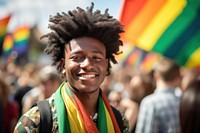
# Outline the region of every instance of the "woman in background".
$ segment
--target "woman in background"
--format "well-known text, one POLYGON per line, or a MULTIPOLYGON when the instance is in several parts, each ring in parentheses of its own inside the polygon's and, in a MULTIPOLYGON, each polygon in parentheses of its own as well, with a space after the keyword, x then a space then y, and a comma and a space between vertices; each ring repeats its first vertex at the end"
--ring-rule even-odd
POLYGON ((199 133, 200 131, 200 96, 200 78, 199 78, 190 83, 190 84, 185 91, 182 96, 180 106, 180 121, 181 133, 199 133))

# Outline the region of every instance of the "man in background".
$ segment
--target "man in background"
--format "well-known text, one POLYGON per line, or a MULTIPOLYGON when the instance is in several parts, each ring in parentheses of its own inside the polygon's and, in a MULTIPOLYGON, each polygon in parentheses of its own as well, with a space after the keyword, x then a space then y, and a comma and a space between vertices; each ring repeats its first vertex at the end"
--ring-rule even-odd
POLYGON ((136 133, 179 133, 179 106, 180 96, 176 96, 175 89, 179 86, 180 82, 180 66, 171 60, 167 59, 162 59, 156 66, 154 74, 156 82, 156 89, 154 93, 148 96, 143 99, 140 105, 139 114, 136 129, 136 133))

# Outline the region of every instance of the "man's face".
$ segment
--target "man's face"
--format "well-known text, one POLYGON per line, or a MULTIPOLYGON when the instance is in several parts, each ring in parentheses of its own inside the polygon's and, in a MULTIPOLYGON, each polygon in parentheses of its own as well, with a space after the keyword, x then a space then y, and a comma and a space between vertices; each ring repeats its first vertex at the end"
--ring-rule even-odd
POLYGON ((65 49, 65 62, 66 78, 69 84, 81 92, 93 92, 98 89, 100 85, 103 81, 106 75, 108 66, 108 59, 106 59, 106 50, 104 45, 99 41, 93 38, 87 37, 80 37, 82 38, 78 38, 71 40, 65 49))

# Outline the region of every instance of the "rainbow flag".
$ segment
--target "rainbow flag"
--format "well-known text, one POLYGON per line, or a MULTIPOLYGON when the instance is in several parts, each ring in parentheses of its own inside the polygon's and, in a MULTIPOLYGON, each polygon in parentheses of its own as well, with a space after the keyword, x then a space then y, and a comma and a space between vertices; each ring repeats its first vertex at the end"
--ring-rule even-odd
POLYGON ((5 35, 6 37, 7 32, 7 28, 9 21, 11 17, 11 15, 9 15, 3 18, 0 18, 0 56, 2 51, 2 46, 4 39, 5 35))
POLYGON ((143 61, 144 57, 146 56, 146 52, 142 50, 139 48, 132 46, 130 46, 128 51, 123 51, 123 58, 120 60, 122 60, 121 62, 122 66, 128 66, 126 65, 134 67, 139 67, 139 66, 143 61))
POLYGON ((140 66, 140 69, 145 72, 149 72, 153 70, 155 67, 157 63, 161 58, 162 56, 158 54, 153 52, 149 52, 144 58, 140 66))
POLYGON ((3 46, 3 50, 5 55, 8 55, 12 52, 14 43, 13 38, 11 34, 7 34, 4 39, 3 46))
POLYGON ((153 70, 156 64, 161 57, 159 54, 152 52, 147 52, 139 48, 132 46, 129 50, 125 52, 123 58, 121 59, 122 61, 122 66, 130 66, 141 69, 141 70, 145 72, 149 72, 153 70))
POLYGON ((14 49, 13 47, 14 51, 15 51, 19 54, 27 52, 29 42, 30 34, 30 29, 28 25, 24 25, 19 27, 14 31, 13 35, 14 41, 15 45, 14 43, 14 49))
POLYGON ((120 20, 125 26, 125 32, 122 36, 123 42, 128 42, 146 51, 152 51, 160 53, 166 57, 173 59, 178 63, 183 66, 191 67, 195 67, 200 66, 200 0, 125 0, 121 14, 120 20))

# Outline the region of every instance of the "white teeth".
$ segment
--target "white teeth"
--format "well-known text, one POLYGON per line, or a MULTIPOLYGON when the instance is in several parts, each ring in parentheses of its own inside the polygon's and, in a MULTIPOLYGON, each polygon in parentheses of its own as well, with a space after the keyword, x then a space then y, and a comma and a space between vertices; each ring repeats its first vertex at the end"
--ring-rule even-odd
POLYGON ((80 75, 81 77, 86 78, 92 78, 96 76, 94 75, 90 75, 92 74, 88 75, 80 75))

